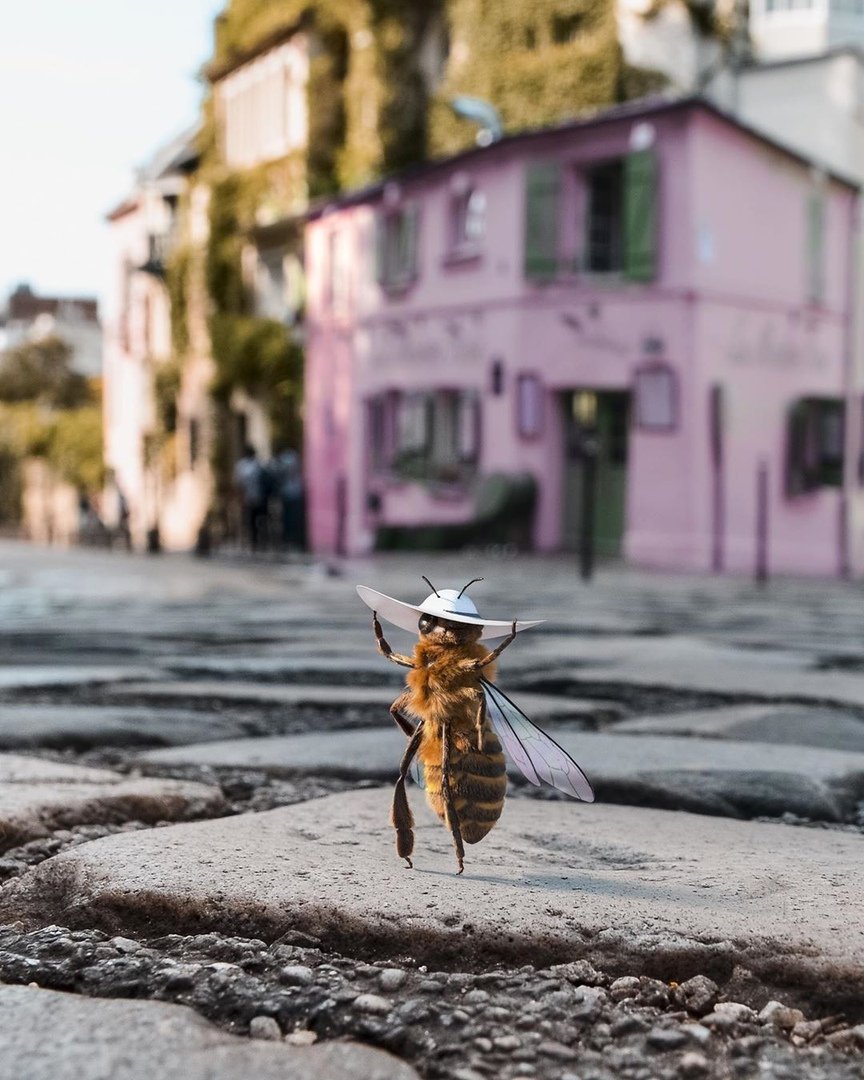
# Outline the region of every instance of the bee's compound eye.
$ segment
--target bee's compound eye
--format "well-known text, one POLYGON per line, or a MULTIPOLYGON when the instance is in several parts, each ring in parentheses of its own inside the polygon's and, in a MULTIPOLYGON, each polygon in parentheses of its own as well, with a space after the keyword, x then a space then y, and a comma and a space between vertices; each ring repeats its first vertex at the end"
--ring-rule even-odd
POLYGON ((421 633, 428 634, 434 626, 436 622, 435 618, 433 616, 423 613, 419 619, 418 628, 421 633))

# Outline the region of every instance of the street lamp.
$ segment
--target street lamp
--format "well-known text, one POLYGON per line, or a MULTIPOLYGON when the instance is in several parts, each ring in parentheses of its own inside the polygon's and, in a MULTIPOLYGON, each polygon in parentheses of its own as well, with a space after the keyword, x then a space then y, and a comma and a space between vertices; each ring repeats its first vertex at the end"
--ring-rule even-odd
POLYGON ((458 96, 450 100, 451 107, 457 116, 480 125, 476 137, 476 141, 479 146, 487 146, 501 138, 503 134, 503 125, 498 111, 489 103, 481 99, 468 96, 458 96))

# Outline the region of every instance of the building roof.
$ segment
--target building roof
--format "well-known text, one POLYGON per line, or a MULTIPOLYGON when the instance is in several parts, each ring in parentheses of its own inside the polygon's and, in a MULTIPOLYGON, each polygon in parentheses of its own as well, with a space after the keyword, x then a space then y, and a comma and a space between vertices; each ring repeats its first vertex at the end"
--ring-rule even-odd
POLYGON ((820 52, 788 57, 782 57, 764 60, 754 59, 741 65, 740 70, 748 74, 767 72, 783 68, 807 65, 829 61, 842 56, 849 56, 864 65, 864 50, 854 45, 845 44, 834 46, 820 52))
POLYGON ((299 22, 294 22, 286 26, 281 27, 270 33, 248 48, 236 51, 219 60, 213 60, 203 68, 204 74, 211 83, 216 83, 242 66, 293 37, 301 27, 299 22))
POLYGON ((5 315, 9 321, 29 322, 41 315, 75 315, 86 321, 98 323, 98 301, 91 297, 72 297, 40 296, 34 293, 29 285, 21 284, 8 296, 5 315))
MULTIPOLYGON (((137 174, 139 183, 152 183, 172 177, 180 177, 188 175, 197 165, 200 159, 200 152, 198 142, 201 129, 200 123, 196 123, 159 146, 144 165, 139 169, 137 174)), ((140 201, 137 192, 133 191, 106 214, 106 220, 113 222, 137 209, 140 201)))
MULTIPOLYGON (((307 219, 314 219, 333 209, 377 201, 389 182, 407 182, 429 178, 455 167, 473 162, 487 156, 547 139, 551 136, 572 134, 625 120, 636 120, 690 110, 702 110, 802 165, 809 167, 821 164, 718 107, 708 99, 696 96, 664 97, 660 96, 603 108, 557 125, 515 133, 484 147, 472 147, 456 155, 419 164, 383 178, 365 187, 320 200, 312 205, 306 215, 307 219)), ((835 181, 857 191, 860 186, 854 179, 827 169, 825 174, 835 181)))

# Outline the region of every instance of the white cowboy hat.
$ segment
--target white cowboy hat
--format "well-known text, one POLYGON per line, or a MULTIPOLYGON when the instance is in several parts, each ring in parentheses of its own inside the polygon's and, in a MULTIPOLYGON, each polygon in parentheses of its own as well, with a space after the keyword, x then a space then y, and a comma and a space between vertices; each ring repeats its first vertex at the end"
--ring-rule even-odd
MULTIPOLYGON (((485 627, 480 640, 489 640, 503 637, 510 633, 513 620, 491 620, 482 618, 472 600, 464 594, 467 585, 459 592, 454 589, 435 589, 420 605, 412 605, 395 599, 365 586, 356 586, 357 593, 366 605, 387 621, 410 632, 416 633, 420 614, 428 614, 454 622, 465 623, 485 627)), ((515 622, 517 632, 539 625, 543 620, 515 622)))

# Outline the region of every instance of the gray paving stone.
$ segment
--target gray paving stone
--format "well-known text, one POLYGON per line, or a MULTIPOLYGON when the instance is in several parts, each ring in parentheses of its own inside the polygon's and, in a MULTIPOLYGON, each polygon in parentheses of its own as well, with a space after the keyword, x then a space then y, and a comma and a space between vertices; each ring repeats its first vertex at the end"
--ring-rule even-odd
POLYGON ((592 962, 663 962, 670 978, 699 964, 729 970, 736 962, 776 986, 829 982, 838 995, 864 992, 864 925, 849 916, 864 907, 864 863, 860 836, 609 805, 509 800, 500 823, 481 844, 468 849, 465 874, 457 877, 448 834, 415 793, 411 794, 418 825, 414 872, 405 869, 394 853, 387 791, 365 789, 268 812, 113 836, 62 853, 8 884, 0 899, 0 917, 149 936, 210 930, 274 939, 290 930, 306 933, 345 953, 409 954, 426 963, 489 963, 498 958, 540 964, 584 957, 592 962))
POLYGON ((187 819, 224 810, 226 805, 219 789, 205 784, 160 779, 130 778, 108 771, 8 754, 0 754, 0 853, 26 841, 47 835, 53 830, 78 824, 113 823, 135 820, 150 822, 187 819))
POLYGON ((122 680, 140 680, 155 677, 158 673, 149 668, 140 666, 130 667, 51 665, 25 665, 10 667, 0 666, 0 690, 29 689, 43 687, 80 686, 116 682, 122 680))
MULTIPOLYGON (((148 700, 207 699, 214 698, 223 700, 273 704, 322 706, 327 707, 380 706, 384 717, 400 691, 398 686, 369 686, 313 684, 292 684, 284 685, 226 680, 184 680, 120 685, 113 691, 114 696, 148 700)), ((520 703, 539 718, 558 718, 593 716, 599 711, 609 714, 617 712, 614 703, 572 697, 529 693, 520 693, 520 703)))
MULTIPOLYGON (((603 799, 733 816, 778 816, 787 811, 820 820, 840 820, 844 807, 864 797, 864 755, 814 749, 804 754, 797 747, 668 736, 586 732, 554 729, 554 737, 581 765, 603 799)), ((187 764, 262 768, 275 772, 294 772, 388 780, 394 780, 406 738, 393 726, 380 728, 222 741, 153 751, 140 755, 143 763, 165 765, 187 764)), ((518 769, 510 763, 510 775, 520 777, 518 769)), ((529 704, 518 694, 519 704, 529 704)))
POLYGON ((759 704, 734 706, 654 716, 635 717, 616 723, 616 733, 659 734, 719 738, 788 745, 809 746, 864 753, 864 719, 848 712, 816 706, 772 705, 759 704))
POLYGON ((185 1006, 150 1001, 104 1000, 36 988, 0 985, 0 1080, 151 1080, 155 1077, 181 1077, 185 1080, 376 1080, 418 1080, 415 1070, 387 1053, 354 1043, 332 1042, 312 1047, 296 1047, 281 1043, 244 1039, 223 1032, 185 1006))
POLYGON ((216 738, 228 738, 242 734, 242 727, 221 716, 188 710, 151 708, 134 706, 100 706, 25 704, 0 704, 0 749, 15 749, 33 747, 72 748, 79 750, 105 746, 170 746, 216 738))

